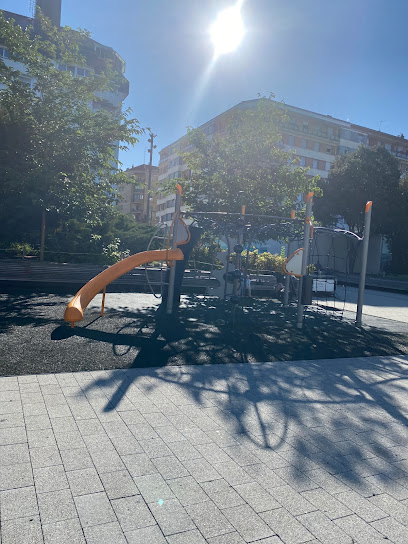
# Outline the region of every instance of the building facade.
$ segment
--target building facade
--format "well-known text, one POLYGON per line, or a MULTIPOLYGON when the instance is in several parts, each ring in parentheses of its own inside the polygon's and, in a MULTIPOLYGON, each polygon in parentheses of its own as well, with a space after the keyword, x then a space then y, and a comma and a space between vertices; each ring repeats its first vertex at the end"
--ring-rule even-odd
POLYGON ((119 185, 118 190, 121 198, 118 202, 117 206, 119 210, 124 214, 131 216, 135 221, 140 223, 144 222, 153 223, 156 221, 156 200, 155 192, 157 187, 159 166, 152 166, 151 193, 148 192, 149 165, 143 164, 138 166, 133 166, 124 172, 130 177, 133 177, 137 184, 127 184, 119 185), (150 199, 149 212, 149 218, 147 208, 148 199, 150 199))
MULTIPOLYGON (((80 45, 80 53, 85 59, 85 66, 58 64, 57 68, 62 71, 70 71, 74 77, 85 77, 102 72, 106 59, 110 60, 113 70, 119 75, 119 82, 114 91, 105 92, 96 94, 100 100, 96 100, 89 106, 95 111, 100 109, 115 110, 121 108, 122 101, 129 95, 129 81, 124 77, 125 63, 116 51, 90 38, 83 38, 80 45)), ((35 9, 40 8, 43 14, 50 19, 53 25, 60 29, 61 23, 61 0, 37 0, 35 9)), ((0 57, 6 65, 22 73, 20 79, 28 86, 32 88, 35 82, 23 64, 10 59, 7 49, 2 45, 0 36, 0 57)), ((25 29, 31 26, 36 32, 36 17, 32 18, 3 10, 4 17, 14 20, 15 24, 25 29)), ((113 142, 116 160, 119 154, 119 142, 113 142)))
MULTIPOLYGON (((325 115, 288 105, 284 105, 288 120, 281 126, 282 144, 285 150, 293 152, 298 159, 298 165, 309 168, 308 175, 313 176, 319 175, 323 179, 328 177, 328 173, 336 157, 355 151, 361 145, 373 147, 382 145, 399 160, 401 173, 408 171, 408 140, 402 135, 396 136, 377 131, 325 115)), ((174 178, 182 178, 188 174, 186 165, 178 154, 189 149, 188 136, 184 136, 160 151, 159 175, 158 181, 159 187, 165 182, 174 178)), ((236 109, 246 109, 253 108, 258 100, 250 100, 239 104, 199 127, 209 136, 222 130, 228 113, 236 109)), ((169 223, 173 216, 175 195, 159 195, 156 214, 159 222, 169 223)))

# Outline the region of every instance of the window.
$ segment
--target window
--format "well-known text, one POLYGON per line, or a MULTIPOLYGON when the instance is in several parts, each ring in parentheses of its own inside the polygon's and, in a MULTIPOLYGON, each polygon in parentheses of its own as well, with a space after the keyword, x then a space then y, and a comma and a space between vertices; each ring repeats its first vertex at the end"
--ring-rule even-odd
POLYGON ((320 149, 319 142, 315 142, 314 146, 314 150, 317 152, 319 152, 320 149))
POLYGON ((306 139, 302 139, 302 148, 306 148, 307 146, 307 144, 306 139))
POLYGON ((305 166, 306 162, 306 161, 305 157, 299 157, 300 161, 300 166, 305 166))
POLYGON ((31 88, 31 78, 26 76, 20 75, 19 78, 21 82, 31 88))
POLYGON ((328 127, 328 133, 329 135, 333 135, 334 133, 334 131, 332 127, 328 127))
POLYGON ((313 168, 316 169, 318 168, 318 160, 313 160, 313 168))
POLYGON ((332 148, 333 150, 332 146, 328 145, 326 149, 326 153, 330 153, 331 154, 332 152, 332 148))
POLYGON ((4 58, 8 59, 9 57, 9 52, 6 48, 2 47, 0 47, 0 58, 4 58))
POLYGON ((330 168, 331 163, 328 161, 326 161, 325 168, 327 172, 328 170, 329 172, 330 168))
POLYGON ((385 149, 388 149, 386 150, 391 151, 391 144, 385 144, 385 149))
POLYGON ((308 131, 309 125, 307 121, 303 121, 303 129, 304 131, 308 131))
POLYGON ((76 70, 76 75, 82 77, 89 77, 91 74, 90 70, 82 68, 77 67, 76 70))
POLYGON ((211 124, 207 126, 202 129, 205 135, 209 136, 213 134, 214 134, 215 128, 214 123, 211 124))
POLYGON ((96 45, 95 49, 96 55, 100 58, 109 58, 109 53, 107 49, 101 47, 97 47, 96 45))
POLYGON ((135 202, 139 200, 143 200, 144 199, 144 195, 141 193, 134 193, 133 196, 133 201, 135 202))
POLYGON ((289 145, 293 146, 294 144, 294 137, 293 135, 289 135, 288 142, 289 145))

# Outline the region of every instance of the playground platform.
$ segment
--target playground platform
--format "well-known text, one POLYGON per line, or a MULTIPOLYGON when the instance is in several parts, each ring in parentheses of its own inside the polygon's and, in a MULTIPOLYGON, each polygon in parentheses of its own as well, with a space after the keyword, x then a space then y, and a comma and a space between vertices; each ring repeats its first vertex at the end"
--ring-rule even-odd
POLYGON ((0 499, 2 544, 207 544, 408 543, 408 453, 407 356, 380 356, 355 358, 265 362, 249 364, 190 365, 39 374, 0 377, 0 499))

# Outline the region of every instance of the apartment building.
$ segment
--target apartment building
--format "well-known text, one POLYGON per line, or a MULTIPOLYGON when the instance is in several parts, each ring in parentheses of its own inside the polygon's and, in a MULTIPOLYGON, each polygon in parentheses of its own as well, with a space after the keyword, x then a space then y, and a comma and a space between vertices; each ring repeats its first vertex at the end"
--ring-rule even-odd
MULTIPOLYGON (((92 74, 98 74, 103 70, 105 59, 110 60, 113 70, 120 76, 118 85, 111 91, 97 94, 100 99, 89 105, 94 111, 100 109, 115 110, 121 107, 122 102, 129 95, 129 81, 124 77, 125 63, 118 53, 108 46, 102 44, 90 38, 83 38, 80 45, 80 52, 86 61, 86 66, 60 64, 56 67, 62 71, 70 71, 74 77, 88 77, 92 74)), ((51 20, 52 24, 58 28, 61 28, 61 6, 62 0, 36 0, 35 7, 35 13, 37 7, 41 9, 42 13, 51 20)), ((33 87, 34 81, 24 65, 9 58, 8 50, 2 44, 0 35, 0 58, 9 66, 21 73, 21 80, 29 87, 33 87)), ((15 24, 24 29, 32 26, 36 32, 36 18, 29 17, 7 11, 3 11, 5 17, 14 20, 15 24)), ((113 142, 116 160, 119 154, 119 142, 113 142)))
POLYGON ((158 166, 152 166, 151 194, 148 191, 149 165, 143 164, 138 166, 133 166, 124 172, 130 177, 133 177, 137 184, 123 184, 118 186, 118 191, 121 197, 117 205, 118 208, 121 212, 134 218, 136 222, 148 222, 152 223, 156 221, 156 202, 155 191, 157 187, 159 168, 158 166), (150 197, 149 210, 149 218, 148 215, 147 204, 150 197))
MULTIPOLYGON (((323 178, 327 178, 329 171, 337 155, 347 154, 355 150, 361 145, 372 146, 382 145, 399 160, 401 173, 408 171, 408 140, 402 135, 396 136, 377 131, 326 115, 321 114, 293 106, 285 105, 287 120, 281 128, 283 146, 286 151, 292 150, 298 159, 298 165, 310 168, 307 175, 314 176, 319 175, 323 178)), ((168 180, 175 178, 181 178, 187 174, 187 165, 183 163, 179 153, 188 150, 189 145, 187 135, 166 147, 160 152, 159 173, 158 182, 159 186, 168 180)), ((228 113, 238 109, 246 109, 255 107, 257 100, 251 100, 242 102, 199 127, 209 136, 222 130, 228 113)), ((175 195, 159 195, 156 215, 159 222, 170 223, 174 211, 174 203, 175 195)))

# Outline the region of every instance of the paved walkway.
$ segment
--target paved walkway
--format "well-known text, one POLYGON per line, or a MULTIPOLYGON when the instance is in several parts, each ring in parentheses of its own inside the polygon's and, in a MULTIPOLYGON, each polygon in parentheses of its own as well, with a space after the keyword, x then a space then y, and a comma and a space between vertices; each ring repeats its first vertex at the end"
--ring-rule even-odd
MULTIPOLYGON (((401 322, 402 323, 408 323, 408 294, 404 293, 395 293, 370 289, 366 289, 364 297, 363 316, 363 322, 367 321, 366 316, 373 316, 401 322)), ((353 287, 348 286, 345 288, 339 285, 336 290, 337 298, 327 300, 323 298, 314 299, 314 303, 323 305, 332 306, 340 310, 346 310, 356 315, 358 295, 358 289, 353 287)))
POLYGON ((105 544, 208 544, 349 543, 408 543, 408 398, 407 393, 408 357, 374 357, 370 358, 273 363, 175 367, 24 376, 0 378, 0 496, 2 544, 105 544))

